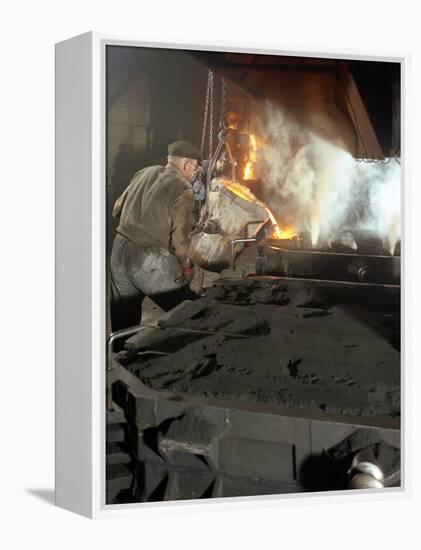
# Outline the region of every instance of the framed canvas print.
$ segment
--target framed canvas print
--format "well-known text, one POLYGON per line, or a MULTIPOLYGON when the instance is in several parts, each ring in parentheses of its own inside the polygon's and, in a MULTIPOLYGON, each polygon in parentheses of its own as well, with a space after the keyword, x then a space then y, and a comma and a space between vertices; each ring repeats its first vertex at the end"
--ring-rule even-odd
POLYGON ((401 359, 401 253, 404 249, 402 203, 404 155, 402 140, 405 57, 308 52, 226 45, 156 44, 88 33, 56 45, 56 184, 57 345, 56 390, 56 492, 58 505, 92 517, 131 508, 143 508, 177 502, 206 503, 318 495, 350 498, 354 496, 403 491, 403 366, 401 359))

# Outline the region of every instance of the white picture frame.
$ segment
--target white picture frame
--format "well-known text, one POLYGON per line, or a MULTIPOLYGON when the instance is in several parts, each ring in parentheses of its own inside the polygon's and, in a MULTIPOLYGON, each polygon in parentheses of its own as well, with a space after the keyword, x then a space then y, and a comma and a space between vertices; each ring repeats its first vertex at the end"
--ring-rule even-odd
MULTIPOLYGON (((180 503, 168 502, 148 504, 105 505, 105 440, 106 332, 105 177, 105 50, 108 45, 182 49, 320 57, 344 59, 400 62, 402 70, 402 214, 404 221, 402 231, 402 267, 403 279, 406 273, 407 182, 406 140, 407 136, 406 113, 409 54, 401 53, 391 56, 377 52, 325 51, 321 52, 264 44, 257 48, 238 43, 218 42, 202 44, 164 43, 90 32, 56 44, 56 505, 91 518, 137 513, 148 508, 200 506, 206 508, 218 505, 230 507, 244 505, 252 501, 268 505, 298 501, 303 498, 317 502, 327 499, 339 502, 350 498, 360 500, 386 498, 385 491, 344 491, 339 494, 288 495, 219 499, 203 502, 192 501, 180 503)), ((403 474, 401 487, 387 491, 387 498, 396 498, 398 492, 402 497, 408 493, 408 471, 406 431, 407 419, 407 381, 405 357, 406 342, 403 340, 401 367, 402 409, 401 440, 403 474)), ((402 340, 408 337, 405 325, 408 295, 403 284, 402 297, 402 340)))

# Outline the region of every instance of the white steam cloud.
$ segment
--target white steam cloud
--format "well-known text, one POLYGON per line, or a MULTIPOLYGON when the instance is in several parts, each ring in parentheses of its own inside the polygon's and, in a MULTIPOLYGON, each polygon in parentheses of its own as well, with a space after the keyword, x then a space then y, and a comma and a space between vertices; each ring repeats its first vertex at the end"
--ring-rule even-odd
MULTIPOLYGON (((385 240, 392 254, 400 236, 400 165, 394 158, 388 162, 358 162, 345 149, 340 141, 326 141, 308 128, 304 128, 288 117, 284 111, 270 103, 266 103, 264 120, 259 121, 259 132, 266 144, 260 149, 261 171, 264 188, 264 198, 282 225, 293 225, 298 231, 310 233, 313 246, 329 244, 340 237, 351 248, 357 248, 350 231, 363 230, 375 232, 385 240)), ((318 124, 327 124, 327 120, 319 119, 318 124)))

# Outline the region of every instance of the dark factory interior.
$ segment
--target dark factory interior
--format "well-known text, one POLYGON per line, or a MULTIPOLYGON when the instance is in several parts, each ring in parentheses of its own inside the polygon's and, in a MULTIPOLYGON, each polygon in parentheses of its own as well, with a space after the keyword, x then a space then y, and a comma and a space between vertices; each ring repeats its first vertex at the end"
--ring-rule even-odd
POLYGON ((194 297, 166 308, 149 292, 141 303, 141 324, 116 327, 109 315, 107 326, 107 504, 400 487, 400 335, 400 226, 401 84, 400 63, 393 62, 115 46, 106 46, 106 186, 107 270, 119 221, 113 210, 136 174, 147 167, 167 165, 168 145, 178 141, 193 143, 202 153, 201 183, 195 189, 189 247, 193 276, 190 286, 194 297))

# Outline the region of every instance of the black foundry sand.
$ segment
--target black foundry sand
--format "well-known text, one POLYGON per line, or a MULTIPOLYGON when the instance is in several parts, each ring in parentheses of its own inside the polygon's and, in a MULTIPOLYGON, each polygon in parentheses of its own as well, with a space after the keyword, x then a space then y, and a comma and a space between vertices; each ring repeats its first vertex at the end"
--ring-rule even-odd
POLYGON ((128 368, 151 388, 200 395, 212 398, 269 403, 292 408, 308 408, 331 413, 383 417, 395 417, 400 415, 400 352, 396 349, 399 338, 399 328, 396 323, 396 308, 375 307, 351 289, 344 300, 309 285, 289 284, 270 281, 227 282, 210 289, 206 298, 184 303, 160 319, 160 328, 147 329, 130 340, 128 347, 143 352, 150 350, 164 352, 170 355, 145 354, 133 357, 128 368))

